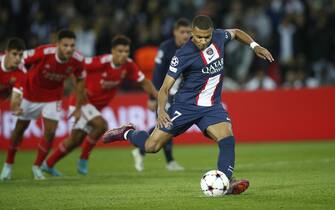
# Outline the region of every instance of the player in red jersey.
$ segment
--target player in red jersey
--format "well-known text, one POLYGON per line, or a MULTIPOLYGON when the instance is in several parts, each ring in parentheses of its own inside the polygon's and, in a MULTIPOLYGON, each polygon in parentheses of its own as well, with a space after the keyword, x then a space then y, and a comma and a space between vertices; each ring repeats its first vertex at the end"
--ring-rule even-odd
POLYGON ((13 104, 18 98, 22 93, 22 84, 24 80, 26 71, 24 67, 21 62, 23 56, 23 52, 25 49, 25 45, 23 40, 15 37, 8 40, 6 49, 4 54, 0 54, 0 100, 8 98, 13 90, 12 96, 11 107, 15 114, 20 114, 15 112, 19 110, 14 107, 15 103, 13 104))
POLYGON ((56 45, 44 45, 28 51, 25 51, 23 61, 29 70, 23 86, 23 97, 20 105, 22 112, 18 117, 16 124, 11 136, 11 142, 7 152, 7 158, 2 171, 1 177, 4 179, 10 179, 16 151, 22 139, 24 132, 29 125, 30 121, 37 118, 42 114, 44 127, 44 138, 40 142, 38 148, 37 156, 32 168, 33 175, 36 180, 40 180, 45 179, 40 167, 51 148, 58 122, 61 115, 61 101, 63 93, 64 80, 72 75, 76 78, 77 101, 76 108, 73 114, 78 120, 81 113, 81 105, 85 97, 84 90, 84 76, 83 65, 84 57, 75 51, 75 35, 72 31, 66 30, 61 30, 58 34, 56 45))
POLYGON ((86 81, 86 88, 88 103, 82 107, 82 116, 73 126, 71 135, 68 139, 61 143, 42 166, 42 170, 49 173, 54 176, 59 176, 60 174, 53 166, 63 157, 84 141, 82 151, 79 159, 77 168, 79 173, 84 174, 88 174, 88 160, 90 152, 107 128, 107 123, 102 117, 99 110, 105 107, 115 95, 121 82, 126 79, 139 83, 146 92, 156 98, 157 92, 151 81, 145 78, 144 74, 139 69, 137 65, 129 58, 130 46, 130 39, 122 35, 118 35, 112 39, 112 45, 111 54, 104 55, 91 58, 86 58, 85 63, 85 69, 87 74, 86 81), (94 121, 104 122, 98 126, 94 126, 94 121), (86 141, 84 140, 87 135, 86 141))

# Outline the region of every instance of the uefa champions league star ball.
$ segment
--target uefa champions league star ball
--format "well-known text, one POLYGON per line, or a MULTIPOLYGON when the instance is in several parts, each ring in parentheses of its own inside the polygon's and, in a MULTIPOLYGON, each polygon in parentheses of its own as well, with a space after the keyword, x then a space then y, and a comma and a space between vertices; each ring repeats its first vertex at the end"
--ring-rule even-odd
POLYGON ((222 172, 217 170, 211 170, 204 174, 202 178, 200 183, 202 192, 207 196, 212 197, 222 196, 226 194, 229 188, 229 180, 226 175, 222 172))

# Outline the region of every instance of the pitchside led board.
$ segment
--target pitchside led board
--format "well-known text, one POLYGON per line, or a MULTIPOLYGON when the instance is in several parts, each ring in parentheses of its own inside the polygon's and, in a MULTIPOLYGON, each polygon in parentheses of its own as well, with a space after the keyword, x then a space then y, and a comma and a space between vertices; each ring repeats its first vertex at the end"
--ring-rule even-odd
MULTIPOLYGON (((316 89, 286 90, 264 91, 257 91, 249 92, 245 91, 231 92, 224 92, 222 96, 223 101, 223 105, 228 111, 232 120, 234 133, 238 143, 245 142, 253 142, 314 140, 326 140, 335 139, 335 125, 334 121, 335 117, 335 88, 320 88, 316 89)), ((103 116, 107 119, 110 128, 117 127, 128 122, 134 123, 138 129, 146 130, 155 125, 155 114, 146 108, 147 100, 147 95, 140 93, 135 94, 130 94, 118 95, 109 106, 102 110, 103 116)), ((0 133, 0 149, 6 149, 11 131, 15 123, 15 118, 10 112, 8 102, 1 103, 1 113, 0 118, 1 122, 0 133)), ((39 139, 43 137, 43 130, 40 120, 32 122, 25 134, 25 139, 22 145, 23 149, 35 148, 39 139)), ((193 126, 185 133, 176 138, 176 143, 190 144, 197 143, 213 143, 203 136, 197 127, 193 126)), ((57 130, 56 137, 58 142, 64 139, 68 135, 71 126, 68 120, 66 111, 68 103, 67 97, 63 102, 64 113, 57 130)), ((121 142, 107 145, 112 146, 129 145, 121 142)))

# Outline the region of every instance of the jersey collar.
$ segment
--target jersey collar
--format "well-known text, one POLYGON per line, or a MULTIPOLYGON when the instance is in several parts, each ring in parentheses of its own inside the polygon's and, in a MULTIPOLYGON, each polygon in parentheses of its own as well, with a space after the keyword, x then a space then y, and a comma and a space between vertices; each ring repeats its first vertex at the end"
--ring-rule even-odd
POLYGON ((116 66, 113 62, 113 57, 111 54, 111 60, 110 64, 113 69, 120 69, 122 65, 116 66))
POLYGON ((59 58, 58 53, 58 48, 55 49, 57 49, 55 53, 55 58, 58 63, 63 64, 69 61, 63 61, 59 58))

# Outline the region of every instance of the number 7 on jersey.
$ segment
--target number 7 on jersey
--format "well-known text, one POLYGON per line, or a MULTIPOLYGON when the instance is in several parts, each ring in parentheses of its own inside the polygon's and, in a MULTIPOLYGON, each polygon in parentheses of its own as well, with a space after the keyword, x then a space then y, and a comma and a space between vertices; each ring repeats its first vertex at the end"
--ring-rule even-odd
POLYGON ((182 115, 183 114, 178 111, 175 111, 174 114, 175 115, 171 120, 172 123, 174 120, 182 115))

